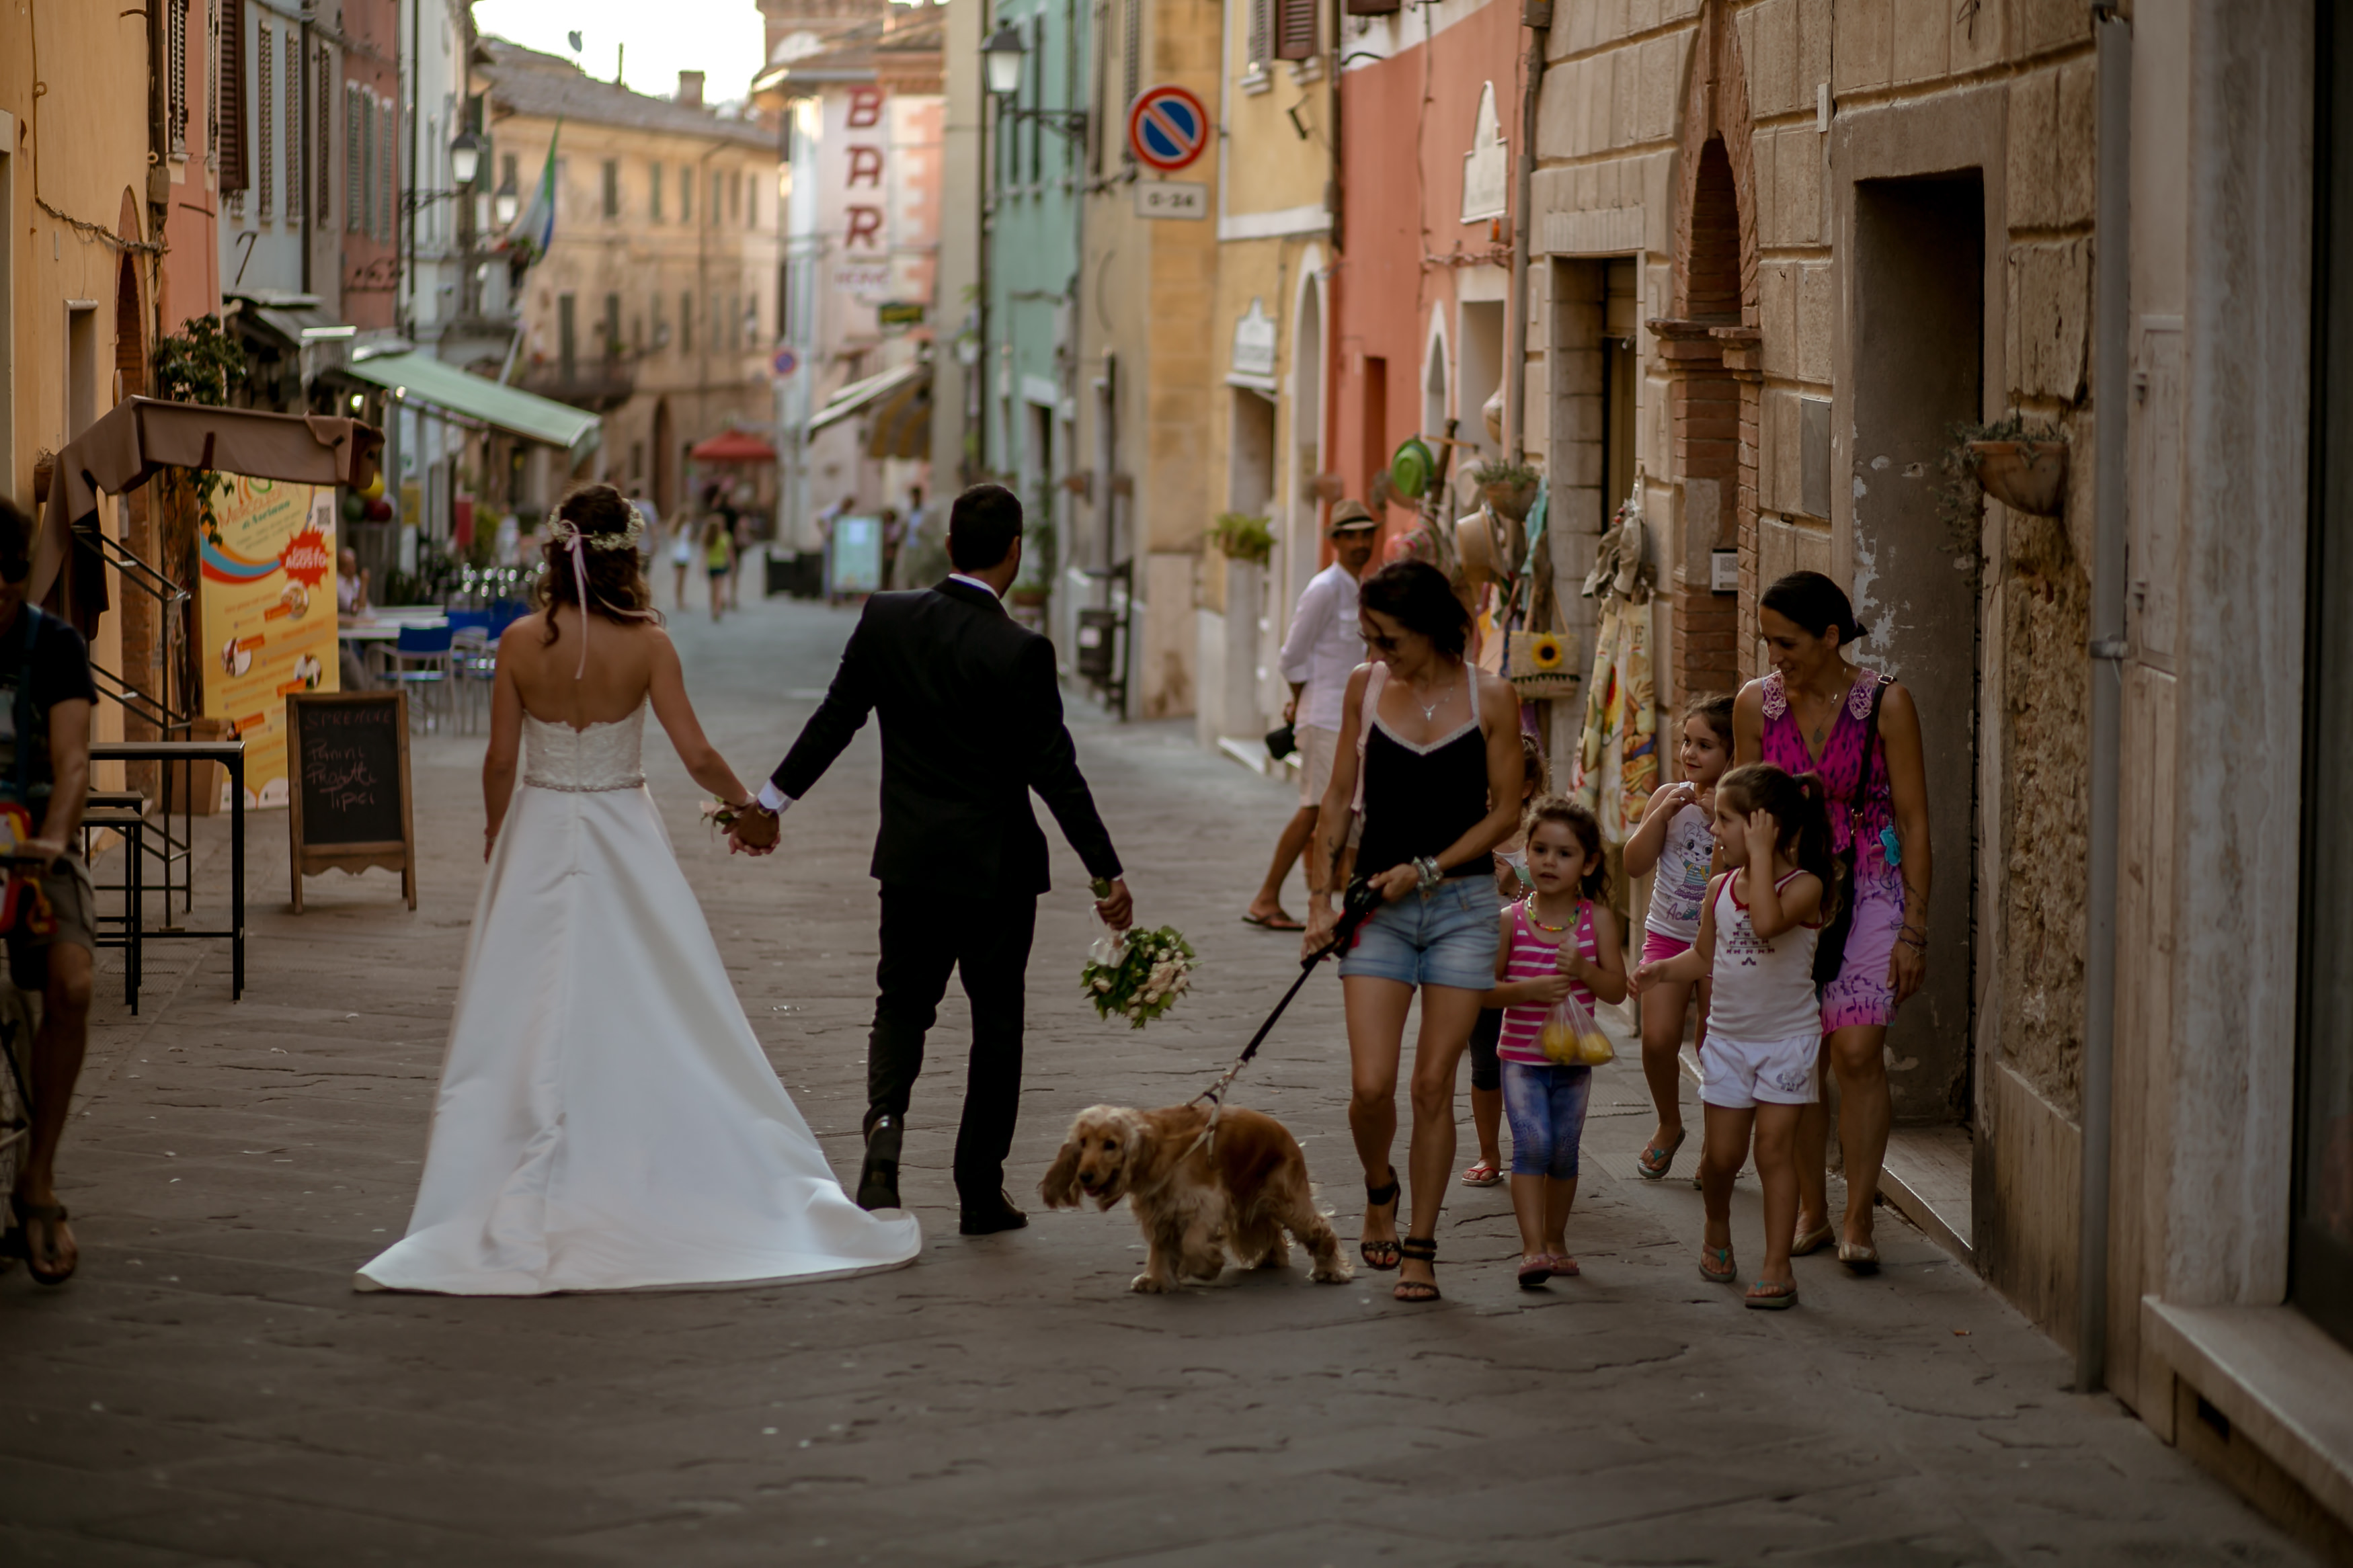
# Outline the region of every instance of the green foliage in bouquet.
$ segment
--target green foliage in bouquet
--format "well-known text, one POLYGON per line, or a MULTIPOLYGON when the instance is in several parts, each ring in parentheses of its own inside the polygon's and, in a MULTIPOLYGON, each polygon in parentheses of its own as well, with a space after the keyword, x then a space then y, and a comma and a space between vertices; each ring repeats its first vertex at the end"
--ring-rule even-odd
POLYGON ((1196 957, 1194 951, 1174 926, 1122 933, 1099 941, 1082 973, 1082 987, 1102 1018, 1123 1017, 1135 1029, 1166 1014, 1187 989, 1196 957))

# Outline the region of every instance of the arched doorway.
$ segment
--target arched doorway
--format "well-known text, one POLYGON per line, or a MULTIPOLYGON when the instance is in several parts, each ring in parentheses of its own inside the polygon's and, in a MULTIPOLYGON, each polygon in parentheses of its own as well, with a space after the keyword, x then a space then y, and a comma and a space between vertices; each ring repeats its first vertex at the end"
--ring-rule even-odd
POLYGON ((115 310, 115 365, 120 396, 144 395, 147 390, 147 353, 141 291, 135 263, 127 254, 119 260, 115 310))

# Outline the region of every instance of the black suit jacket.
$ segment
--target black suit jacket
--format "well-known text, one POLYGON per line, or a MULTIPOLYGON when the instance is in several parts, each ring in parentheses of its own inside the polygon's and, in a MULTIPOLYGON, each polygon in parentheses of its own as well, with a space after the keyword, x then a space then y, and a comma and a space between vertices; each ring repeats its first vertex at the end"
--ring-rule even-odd
POLYGON ((991 896, 1043 893, 1050 886, 1046 842, 1028 800, 1030 789, 1041 795, 1092 878, 1118 878, 1121 866, 1080 770, 1063 717, 1051 643, 1014 622, 988 591, 949 580, 930 590, 876 594, 869 598, 827 696, 772 778, 778 790, 797 799, 806 795, 863 724, 870 711, 879 714, 882 737, 881 822, 871 873, 885 884, 924 883, 944 895, 991 896))

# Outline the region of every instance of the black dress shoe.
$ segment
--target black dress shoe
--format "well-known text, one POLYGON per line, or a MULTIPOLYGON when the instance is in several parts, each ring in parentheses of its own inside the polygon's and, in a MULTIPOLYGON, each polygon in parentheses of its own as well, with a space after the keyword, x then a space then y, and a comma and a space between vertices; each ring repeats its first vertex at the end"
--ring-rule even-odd
POLYGON ((870 1129, 855 1200, 860 1208, 870 1211, 902 1207, 898 1188, 898 1170, 903 1130, 894 1119, 885 1114, 870 1129))
POLYGON ((959 1228, 961 1235, 980 1236, 1025 1227, 1027 1224, 1026 1213, 1014 1205, 1008 1196, 1000 1190, 993 1198, 968 1200, 963 1205, 959 1228))

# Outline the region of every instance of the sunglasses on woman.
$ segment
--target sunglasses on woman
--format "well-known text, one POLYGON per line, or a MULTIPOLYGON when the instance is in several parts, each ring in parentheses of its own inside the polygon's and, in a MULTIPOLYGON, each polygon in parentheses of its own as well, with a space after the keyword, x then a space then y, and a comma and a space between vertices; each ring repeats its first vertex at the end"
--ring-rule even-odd
POLYGON ((1394 655, 1399 651, 1400 640, 1372 630, 1365 630, 1363 634, 1365 641, 1371 647, 1385 654, 1394 655))

